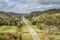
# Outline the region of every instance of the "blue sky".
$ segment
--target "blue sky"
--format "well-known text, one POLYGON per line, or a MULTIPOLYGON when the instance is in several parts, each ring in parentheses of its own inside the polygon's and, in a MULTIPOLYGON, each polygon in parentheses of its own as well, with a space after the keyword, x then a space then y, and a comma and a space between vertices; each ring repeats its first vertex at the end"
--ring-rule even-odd
POLYGON ((50 9, 56 8, 60 8, 60 0, 0 0, 0 11, 15 12, 20 13, 24 13, 34 11, 38 11, 50 9))

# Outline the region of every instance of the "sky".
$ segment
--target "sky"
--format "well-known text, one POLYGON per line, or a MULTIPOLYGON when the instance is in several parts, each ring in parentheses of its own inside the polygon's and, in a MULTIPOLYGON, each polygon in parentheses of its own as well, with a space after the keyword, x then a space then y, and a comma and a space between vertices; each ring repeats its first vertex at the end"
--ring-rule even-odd
POLYGON ((24 13, 34 11, 41 11, 50 9, 59 8, 60 8, 60 0, 0 0, 0 11, 13 12, 20 13, 24 13))

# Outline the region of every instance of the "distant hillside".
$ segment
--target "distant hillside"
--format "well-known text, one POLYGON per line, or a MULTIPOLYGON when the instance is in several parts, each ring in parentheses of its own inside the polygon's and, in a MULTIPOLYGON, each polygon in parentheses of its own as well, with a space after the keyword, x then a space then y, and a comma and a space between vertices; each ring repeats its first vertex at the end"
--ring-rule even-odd
POLYGON ((38 13, 49 12, 53 12, 57 13, 60 12, 60 9, 48 9, 50 10, 38 11, 34 11, 30 13, 38 13))
POLYGON ((55 13, 60 13, 60 9, 48 9, 50 10, 40 11, 34 11, 29 14, 33 15, 37 15, 45 13, 50 13, 48 14, 55 13))
POLYGON ((40 11, 34 11, 24 16, 27 18, 32 18, 34 16, 38 16, 45 13, 50 14, 60 13, 60 9, 48 9, 50 10, 40 11))
POLYGON ((14 16, 18 16, 16 15, 22 16, 22 14, 21 13, 17 13, 9 12, 0 11, 0 15, 11 16, 9 17, 14 16))

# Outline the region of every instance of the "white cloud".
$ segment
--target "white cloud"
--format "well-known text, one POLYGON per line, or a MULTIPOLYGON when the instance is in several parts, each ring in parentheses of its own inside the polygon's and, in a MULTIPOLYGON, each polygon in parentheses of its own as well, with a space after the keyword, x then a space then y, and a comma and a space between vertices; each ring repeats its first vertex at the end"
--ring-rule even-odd
POLYGON ((0 2, 7 2, 11 0, 9 0, 0 0, 0 2))
POLYGON ((6 0, 6 2, 9 2, 11 0, 6 0))
POLYGON ((19 0, 14 1, 8 0, 0 0, 0 10, 8 11, 13 12, 25 12, 36 11, 48 9, 55 8, 60 8, 60 4, 59 3, 60 1, 58 0, 21 0, 17 1, 19 0), (26 1, 22 3, 21 1, 26 1), (21 3, 20 4, 20 2, 21 2, 21 3))
POLYGON ((0 4, 0 8, 1 7, 4 5, 0 4))

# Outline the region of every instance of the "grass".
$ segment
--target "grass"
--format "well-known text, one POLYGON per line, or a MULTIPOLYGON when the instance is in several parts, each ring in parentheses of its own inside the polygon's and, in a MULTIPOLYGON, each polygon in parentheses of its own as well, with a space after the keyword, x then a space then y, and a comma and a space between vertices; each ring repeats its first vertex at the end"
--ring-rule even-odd
POLYGON ((22 35, 22 40, 33 40, 32 35, 31 36, 30 32, 26 26, 27 25, 23 25, 22 30, 23 34, 22 35))
POLYGON ((22 40, 33 40, 31 34, 29 33, 23 33, 22 38, 22 40))
POLYGON ((24 25, 23 24, 22 31, 23 32, 29 32, 28 28, 24 25))
MULTIPOLYGON (((22 40, 33 40, 32 36, 29 31, 27 27, 24 25, 23 24, 22 31, 22 40)), ((11 33, 9 32, 13 33, 11 32, 16 32, 16 26, 0 26, 0 33, 4 32, 3 33, 8 32, 11 33)))
POLYGON ((55 35, 56 40, 60 40, 60 35, 55 35))
POLYGON ((0 32, 15 32, 16 30, 16 26, 0 26, 0 32))
POLYGON ((56 40, 60 40, 60 32, 57 32, 59 33, 55 35, 56 40))

